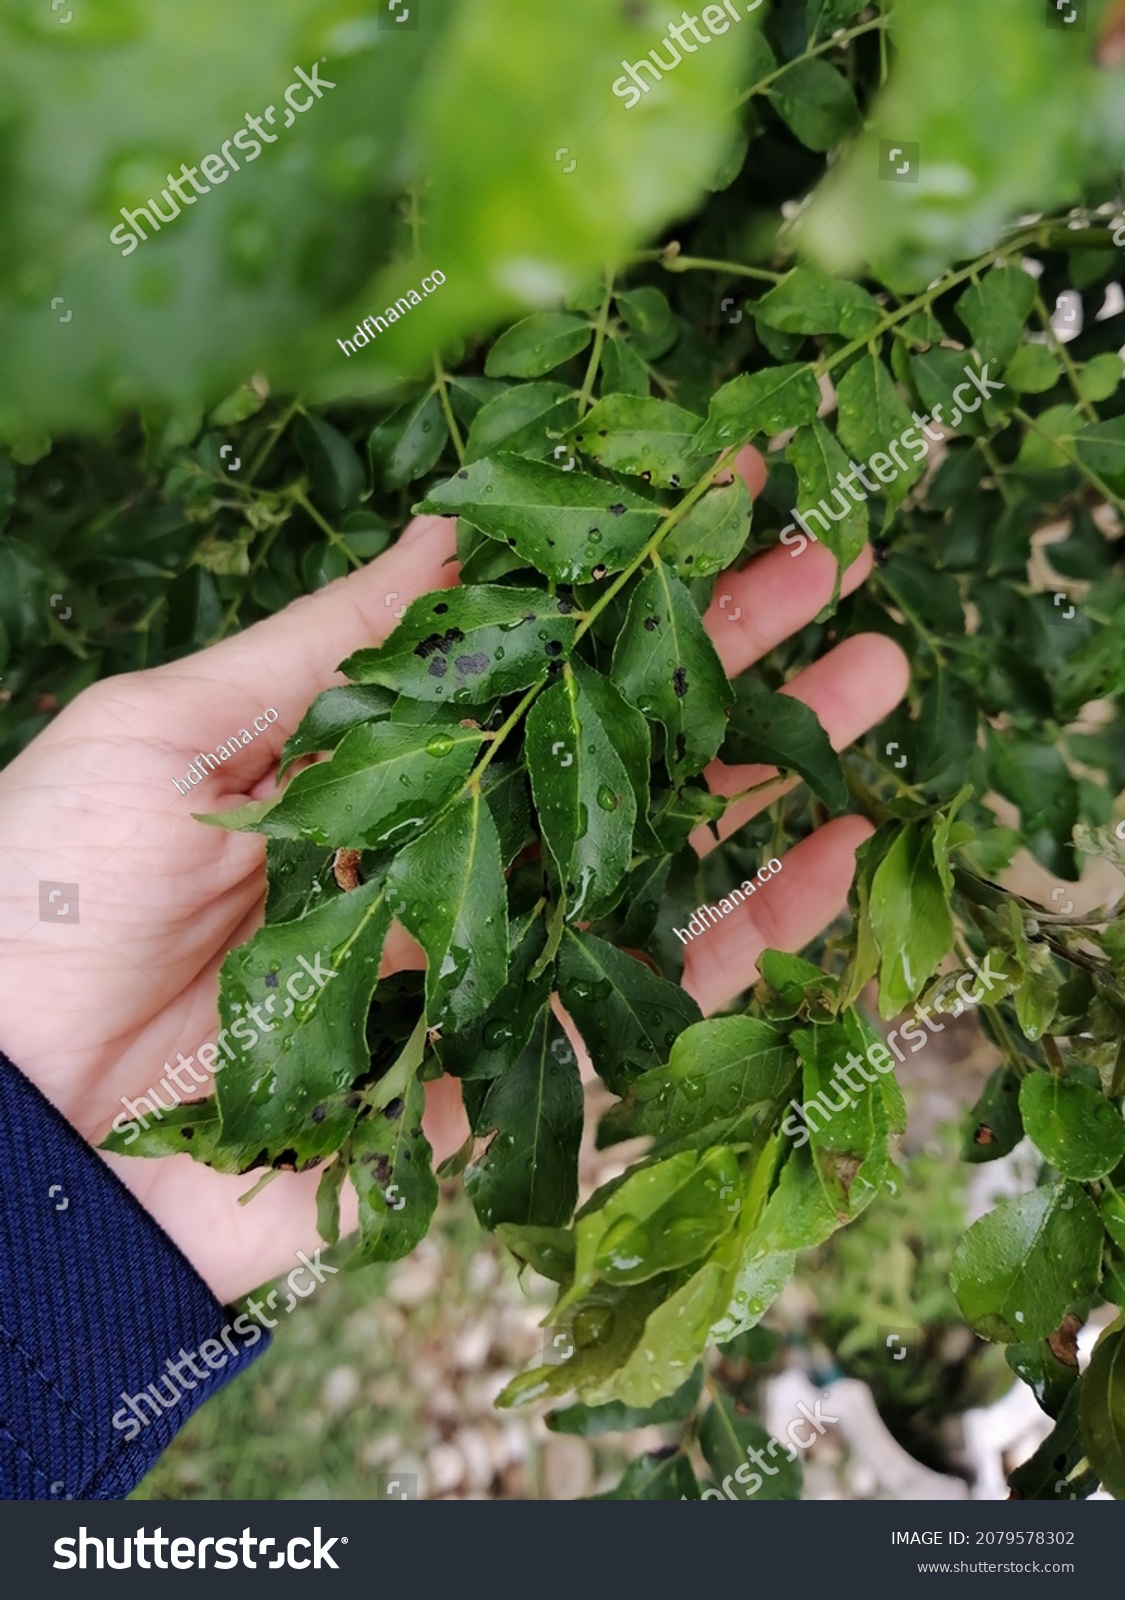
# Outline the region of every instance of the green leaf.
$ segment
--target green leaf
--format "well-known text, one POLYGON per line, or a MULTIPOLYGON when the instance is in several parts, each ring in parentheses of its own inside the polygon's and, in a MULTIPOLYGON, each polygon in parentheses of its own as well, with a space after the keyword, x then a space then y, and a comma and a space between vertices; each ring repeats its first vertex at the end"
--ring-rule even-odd
POLYGON ((729 763, 761 764, 799 775, 834 814, 847 808, 848 794, 837 755, 813 710, 790 694, 772 692, 759 680, 746 675, 737 684, 735 708, 723 746, 723 758, 729 763))
POLYGON ((1119 1250, 1125 1251, 1125 1199, 1112 1184, 1107 1181, 1101 1201, 1101 1214, 1107 1233, 1119 1250))
POLYGON ((738 447, 757 435, 769 436, 813 421, 821 401, 820 390, 810 365, 802 363, 770 367, 760 372, 740 375, 722 386, 711 398, 706 422, 696 439, 696 446, 701 454, 710 455, 729 447, 738 447))
POLYGON ((799 266, 756 303, 756 315, 760 320, 781 331, 806 335, 833 333, 848 339, 863 339, 882 322, 883 313, 875 300, 858 284, 827 276, 812 266, 799 266))
MULTIPOLYGON (((1052 1341, 1047 1338, 1033 1342, 1007 1345, 1004 1352, 1006 1361, 1013 1372, 1031 1388, 1039 1405, 1048 1415, 1057 1418, 1063 1405, 1079 1378, 1076 1344, 1068 1361, 1062 1360, 1052 1347, 1052 1341)), ((1077 1318, 1073 1329, 1077 1333, 1077 1318)))
POLYGON ((595 915, 613 903, 629 867, 637 805, 628 773, 582 679, 567 669, 562 679, 540 695, 527 717, 526 753, 532 788, 543 836, 549 848, 566 894, 569 918, 595 915))
MULTIPOLYGON (((427 826, 435 810, 452 797, 467 778, 482 741, 478 730, 380 722, 359 724, 346 733, 330 759, 316 763, 296 775, 279 799, 262 815, 251 809, 243 826, 278 838, 307 839, 319 845, 355 848, 405 842, 427 826)), ((240 812, 228 814, 234 827, 240 812)))
POLYGON ((1111 397, 1117 390, 1125 373, 1125 364, 1117 351, 1105 351, 1085 363, 1078 371, 1077 386, 1083 398, 1092 403, 1099 403, 1111 397))
POLYGON ((292 762, 306 755, 323 753, 334 750, 347 732, 360 723, 379 721, 388 716, 396 698, 388 691, 375 686, 344 685, 323 691, 315 698, 295 731, 286 741, 281 753, 277 777, 279 782, 292 762))
POLYGON ((623 568, 638 554, 660 519, 660 509, 619 485, 582 473, 504 453, 465 467, 452 478, 434 486, 416 510, 461 515, 486 534, 509 543, 529 562, 559 582, 585 582, 623 568))
POLYGON ((952 916, 935 861, 933 825, 924 823, 904 826, 876 869, 871 883, 869 917, 881 953, 879 1007, 883 1018, 892 1018, 918 998, 943 957, 952 946, 954 934, 952 916))
POLYGON ((485 1011, 438 1040, 434 1048, 445 1072, 470 1081, 496 1077, 507 1069, 527 1043, 536 1020, 551 994, 554 972, 550 965, 534 980, 529 974, 543 952, 547 934, 542 917, 532 912, 510 924, 510 948, 506 983, 485 1011))
POLYGON ((1020 1112, 1020 1079, 1008 1066, 1000 1066, 991 1073, 977 1103, 966 1122, 961 1154, 963 1160, 976 1164, 998 1159, 1012 1151, 1025 1135, 1020 1112))
POLYGON ((529 456, 544 456, 552 451, 552 436, 559 440, 569 429, 577 417, 577 396, 568 385, 557 383, 526 383, 507 389, 484 405, 473 420, 466 443, 465 462, 471 464, 498 450, 529 456))
POLYGON ((850 474, 849 460, 835 438, 820 420, 814 418, 811 425, 798 431, 787 447, 786 458, 796 469, 798 476, 797 508, 807 519, 811 510, 817 512, 817 536, 836 557, 841 572, 849 567, 862 550, 867 540, 868 516, 866 504, 856 503, 839 481, 850 474), (828 525, 819 527, 822 520, 828 525))
POLYGON ((700 1365, 675 1393, 656 1402, 653 1406, 641 1409, 629 1407, 618 1401, 595 1407, 577 1404, 548 1414, 545 1420, 551 1432, 591 1438, 684 1420, 695 1410, 702 1392, 703 1370, 700 1365))
POLYGON ((838 419, 837 424, 839 438, 853 459, 865 464, 881 484, 880 494, 891 504, 899 503, 924 472, 924 456, 916 453, 925 443, 884 364, 868 354, 857 359, 837 384, 838 419), (916 435, 914 447, 900 442, 904 434, 911 431, 916 435), (907 463, 904 472, 898 462, 907 463), (894 445, 893 456, 887 453, 894 445))
MULTIPOLYGON (((357 1122, 349 1143, 350 1158, 348 1172, 357 1192, 359 1204, 359 1244, 355 1260, 362 1262, 401 1260, 425 1236, 438 1201, 438 1183, 432 1169, 432 1151, 420 1127, 426 1098, 414 1061, 400 1095, 357 1122)), ((426 1037, 422 1029, 416 1051, 419 1061, 426 1037)))
POLYGON ((659 562, 642 578, 633 592, 626 620, 614 651, 612 679, 624 696, 651 720, 660 721, 668 736, 667 762, 674 777, 694 776, 719 750, 733 694, 696 608, 683 584, 659 562))
POLYGON ((367 477, 362 461, 351 443, 334 427, 317 416, 306 413, 300 417, 295 431, 298 444, 309 468, 313 498, 332 510, 339 511, 356 504, 366 491, 367 477))
POLYGON ((639 849, 655 845, 646 821, 650 800, 652 736, 644 716, 624 699, 610 679, 579 661, 572 662, 580 687, 607 731, 613 746, 625 767, 632 786, 637 808, 637 836, 639 849))
MULTIPOLYGON (((746 1248, 745 1255, 752 1262, 756 1256, 773 1279, 787 1273, 787 1262, 792 1253, 814 1247, 830 1237, 840 1226, 841 1219, 830 1204, 817 1172, 810 1149, 799 1137, 806 1133, 795 1113, 782 1124, 783 1131, 793 1138, 794 1148, 782 1168, 780 1178, 767 1203, 761 1221, 746 1248)), ((721 1337, 729 1337, 725 1327, 721 1337)))
POLYGON ((649 286, 643 286, 634 290, 617 292, 615 299, 618 309, 631 331, 633 344, 639 356, 652 362, 667 352, 675 342, 678 335, 673 315, 667 299, 661 291, 649 286))
POLYGON ((493 344, 485 363, 485 372, 488 377, 538 378, 584 350, 592 338, 592 328, 587 318, 559 312, 537 312, 508 328, 493 344))
POLYGON ((729 1490, 730 1498, 768 1501, 800 1499, 803 1477, 794 1445, 772 1440, 760 1423, 739 1412, 730 1396, 719 1393, 703 1416, 699 1429, 699 1443, 717 1485, 733 1481, 740 1487, 729 1490), (758 1471, 751 1465, 752 1457, 763 1470, 758 1471))
POLYGON ((727 1307, 718 1315, 710 1333, 710 1342, 724 1344, 756 1328, 792 1276, 797 1260, 795 1253, 763 1250, 755 1233, 747 1243, 737 1232, 723 1242, 717 1255, 732 1258, 733 1275, 729 1279, 727 1307))
POLYGON ((428 392, 417 401, 401 408, 373 430, 368 438, 368 451, 376 484, 386 490, 398 489, 422 477, 435 466, 449 438, 448 426, 438 396, 428 392))
POLYGON ((852 1039, 841 1023, 832 1023, 794 1031, 791 1037, 801 1057, 803 1072, 802 1104, 810 1133, 814 1163, 829 1204, 841 1219, 857 1214, 873 1199, 886 1169, 886 1124, 881 1095, 875 1091, 879 1077, 865 1065, 860 1084, 836 1074, 837 1066, 849 1073, 861 1070, 848 1060, 864 1060, 852 1051, 852 1039))
POLYGON ((388 877, 388 892, 395 915, 420 943, 427 954, 426 1013, 429 1026, 459 1028, 481 1016, 503 988, 507 974, 508 946, 507 898, 498 836, 490 809, 476 786, 396 857, 388 877))
MULTIPOLYGON (((669 1454, 646 1454, 630 1464, 620 1482, 614 1489, 592 1496, 593 1500, 635 1501, 700 1499, 700 1488, 689 1460, 681 1449, 669 1454)), ((621 1407, 622 1412, 628 1412, 631 1408, 621 1407)))
POLYGON ((663 1062, 684 1029, 702 1020, 698 1006, 682 987, 657 976, 645 964, 604 941, 568 926, 564 932, 559 958, 558 981, 561 1001, 581 1034, 593 1064, 611 1092, 621 1095, 633 1079, 663 1062))
POLYGON ((535 589, 471 586, 421 598, 410 605, 400 625, 381 647, 356 651, 340 668, 350 677, 362 683, 378 683, 418 700, 475 705, 528 687, 546 676, 551 662, 570 648, 577 623, 571 603, 535 589))
POLYGON ((575 1284, 558 1306, 558 1312, 580 1299, 586 1289, 599 1280, 616 1286, 640 1283, 699 1262, 734 1225, 742 1183, 737 1159, 731 1148, 719 1145, 703 1153, 689 1149, 633 1169, 621 1179, 597 1192, 584 1208, 575 1226, 576 1241, 575 1284))
POLYGON ((732 565, 742 551, 750 532, 752 507, 749 490, 743 477, 736 473, 728 484, 711 487, 661 542, 660 557, 678 577, 687 580, 708 577, 732 565))
POLYGON ((1099 1091, 1078 1081, 1062 1079, 1041 1070, 1025 1078, 1020 1090, 1019 1105, 1025 1130, 1042 1154, 1063 1176, 1086 1182, 1106 1176, 1125 1156, 1125 1119, 1099 1091))
POLYGON ((527 1044, 513 1065, 490 1083, 480 1110, 471 1121, 475 1136, 493 1135, 486 1152, 469 1166, 464 1177, 465 1188, 483 1225, 490 1228, 505 1222, 555 1227, 569 1221, 578 1194, 578 1154, 583 1124, 583 1098, 577 1058, 549 1007, 543 1009, 527 1044))
POLYGON ((601 396, 617 393, 648 397, 650 388, 650 380, 644 362, 626 339, 610 337, 604 344, 601 362, 601 396))
POLYGON ((1097 1477, 1083 1463, 1084 1446, 1079 1434, 1079 1411, 1081 1396, 1085 1383, 1072 1387, 1062 1403, 1056 1425, 1031 1457, 1008 1475, 1012 1497, 1020 1500, 1067 1501, 1087 1498, 1097 1486, 1097 1477))
POLYGON ((1079 1427, 1086 1456, 1107 1490, 1117 1499, 1125 1498, 1125 1329, 1115 1325, 1099 1341, 1081 1385, 1079 1404, 1079 1427))
POLYGON ((1003 373, 1004 382, 1015 391, 1023 393, 1044 393, 1054 387, 1059 380, 1059 362, 1045 344, 1034 344, 1029 342, 1020 344, 1006 366, 1003 373))
POLYGON ((688 218, 730 140, 730 108, 744 69, 737 45, 702 50, 661 86, 658 107, 630 114, 608 89, 638 45, 637 23, 600 0, 577 0, 571 8, 514 14, 504 0, 436 8, 423 24, 379 37, 365 11, 350 35, 313 0, 282 0, 276 32, 264 38, 255 18, 236 6, 214 14, 213 26, 193 36, 173 8, 90 8, 84 28, 89 48, 113 51, 124 93, 110 94, 50 12, 5 15, 0 27, 3 102, 14 106, 7 214, 41 212, 41 234, 12 240, 11 271, 26 295, 4 328, 1 432, 109 424, 149 397, 221 397, 252 372, 268 372, 274 394, 376 393, 430 369, 430 352, 479 335, 649 243, 675 218, 688 218), (280 129, 250 168, 235 149, 239 170, 124 257, 108 236, 122 206, 135 210, 155 195, 166 219, 176 213, 161 197, 169 162, 197 161, 251 112, 278 101, 299 63, 307 71, 325 55, 320 74, 336 85, 311 102, 295 128, 280 129), (100 331, 101 344, 71 338, 41 309, 68 284, 77 283, 93 249, 107 271, 86 282, 74 319, 100 331), (418 197, 422 259, 407 260, 399 198, 411 174, 426 175, 418 197), (389 309, 395 317, 368 346, 346 352, 359 318, 389 309), (65 159, 77 141, 99 182, 73 190, 65 159), (436 267, 445 267, 446 283, 394 309, 436 267), (567 175, 551 154, 567 144, 582 151, 577 172, 567 175), (187 83, 194 85, 191 137, 177 106, 187 83), (74 122, 50 120, 60 105, 71 106, 74 122))
POLYGON ((621 1104, 607 1113, 606 1124, 630 1136, 653 1133, 691 1134, 756 1107, 769 1107, 786 1099, 797 1073, 797 1057, 783 1035, 762 1021, 743 1016, 731 1016, 693 1024, 675 1040, 667 1066, 648 1071, 631 1084, 621 1104))
POLYGON ((602 398, 571 433, 580 449, 608 470, 641 477, 661 487, 688 487, 697 480, 707 463, 694 443, 703 419, 666 401, 620 394, 602 398))
POLYGON ((983 1337, 1005 1343, 1018 1343, 1045 1336, 1058 1327, 1068 1309, 1093 1294, 1099 1279, 1102 1231, 1097 1212, 1084 1192, 1074 1183, 1059 1182, 1006 1201, 971 1226, 958 1247, 951 1266, 950 1282, 966 1320, 983 1337))
POLYGON ((839 1006, 838 980, 799 956, 765 948, 758 957, 757 965, 761 976, 755 991, 755 1001, 769 1022, 786 1021, 799 1015, 802 1021, 824 1022, 834 1018, 839 1006))
POLYGON ((1075 875, 1071 835, 1080 814, 1078 786, 1060 752, 1052 744, 1044 744, 1027 733, 1011 730, 999 736, 991 732, 987 735, 988 777, 997 790, 1019 808, 1024 841, 1043 864, 1055 874, 1073 879, 1075 875))
POLYGON ((585 1393, 590 1404, 601 1404, 617 1398, 629 1406, 645 1407, 676 1391, 705 1352, 712 1323, 725 1301, 725 1269, 716 1263, 707 1263, 650 1313, 641 1336, 621 1368, 610 1380, 585 1393))
POLYGON ((522 1264, 530 1265, 542 1276, 556 1283, 567 1283, 573 1277, 574 1257, 574 1234, 566 1228, 557 1227, 520 1226, 516 1224, 501 1224, 495 1229, 496 1234, 522 1264))
POLYGON ((213 1096, 206 1099, 175 1105, 161 1113, 160 1121, 149 1121, 146 1128, 138 1120, 125 1120, 119 1128, 114 1126, 98 1146, 102 1150, 139 1157, 161 1158, 171 1154, 189 1153, 194 1159, 216 1167, 220 1171, 237 1172, 243 1169, 237 1161, 225 1160, 219 1148, 220 1123, 216 1101, 213 1096))
POLYGON ((237 1161, 242 1170, 283 1159, 302 1170, 336 1151, 355 1120, 346 1100, 356 1080, 370 1071, 370 1055, 365 1039, 367 1016, 391 915, 384 885, 375 878, 294 921, 268 925, 226 957, 220 975, 218 1048, 231 1057, 228 1065, 214 1052, 216 1093, 222 1121, 221 1152, 237 1161), (285 1010, 275 1010, 276 999, 285 1000, 285 1010))
POLYGON ((1024 333, 1024 326, 1034 305, 1037 291, 1035 279, 1018 266, 1006 265, 990 269, 978 284, 970 284, 956 301, 956 311, 970 332, 983 363, 995 361, 1002 370, 1020 346, 1024 333))
POLYGON ((1119 416, 1106 421, 1081 427, 1073 435, 1074 450, 1082 464, 1090 470, 1105 477, 1118 477, 1125 472, 1125 417, 1119 416))
POLYGON ((769 97, 778 113, 800 142, 813 151, 826 152, 842 141, 859 122, 859 112, 852 89, 844 77, 821 59, 796 61, 768 88, 769 97))

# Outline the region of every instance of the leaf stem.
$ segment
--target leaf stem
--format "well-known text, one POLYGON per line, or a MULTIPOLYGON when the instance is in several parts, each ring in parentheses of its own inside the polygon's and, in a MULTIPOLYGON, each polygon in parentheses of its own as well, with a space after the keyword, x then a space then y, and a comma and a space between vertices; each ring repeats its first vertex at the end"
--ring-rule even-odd
POLYGON ((478 785, 481 777, 496 754, 509 733, 515 728, 525 711, 529 709, 547 680, 541 679, 526 691, 514 709, 498 730, 488 736, 489 744, 482 759, 469 775, 456 797, 458 801, 469 789, 478 785))
POLYGON ((611 269, 606 269, 605 294, 595 326, 595 334, 593 346, 578 403, 579 417, 584 417, 592 402, 594 381, 599 367, 606 336, 610 307, 612 302, 614 275, 611 269))
POLYGON ((575 644, 583 637, 603 610, 640 567, 657 549, 666 536, 707 491, 721 472, 730 469, 737 447, 728 447, 686 495, 671 509, 635 558, 615 579, 586 613, 576 633, 575 644))
POLYGON ((710 258, 687 257, 666 249, 642 251, 630 258, 633 263, 653 262, 662 266, 668 271, 678 273, 694 270, 711 271, 761 280, 775 284, 783 281, 790 273, 781 273, 740 263, 710 258))
POLYGON ((1083 462, 1071 448, 1064 438, 1053 436, 1040 426, 1036 419, 1019 407, 1012 412, 1014 416, 1060 451, 1071 465, 1101 494, 1106 501, 1125 514, 1125 499, 1114 492, 1104 480, 1083 462))
POLYGON ((890 25, 890 17, 881 16, 837 34, 790 61, 785 63, 758 81, 740 95, 731 109, 737 108, 762 91, 800 62, 813 59, 837 47, 841 48, 857 37, 876 30, 886 30, 890 25))
POLYGON ((1036 293, 1035 308, 1047 338, 1048 345, 1061 362, 1075 395, 1076 401, 1089 422, 1096 423, 1100 420, 1093 406, 1083 395, 1079 383, 1077 370, 1064 341, 1060 339, 1052 324, 1049 312, 1041 295, 1036 293))
POLYGON ((464 446, 455 416, 452 409, 448 391, 448 376, 436 351, 431 358, 435 377, 435 390, 438 395, 456 454, 460 465, 464 466, 464 446))
POLYGON ((335 547, 339 549, 355 570, 363 567, 363 561, 352 552, 340 535, 323 517, 310 502, 302 489, 298 487, 293 492, 293 499, 320 528, 335 547))

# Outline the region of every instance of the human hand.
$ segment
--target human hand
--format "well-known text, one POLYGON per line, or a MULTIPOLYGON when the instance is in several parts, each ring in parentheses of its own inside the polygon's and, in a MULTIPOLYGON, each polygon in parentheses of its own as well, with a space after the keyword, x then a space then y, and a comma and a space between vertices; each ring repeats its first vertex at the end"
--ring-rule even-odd
MULTIPOLYGON (((102 1139, 126 1096, 134 1099, 162 1080, 166 1062, 216 1036, 217 973, 227 950, 249 938, 264 919, 264 839, 198 825, 192 810, 221 810, 272 795, 279 751, 316 693, 340 679, 335 665, 354 649, 379 643, 395 625, 388 594, 403 602, 456 582, 453 521, 427 516, 413 522, 394 548, 368 566, 233 638, 180 662, 107 680, 81 694, 0 776, 0 1046, 86 1138, 102 1139), (278 719, 187 797, 173 789, 197 751, 210 749, 272 707, 278 719), (80 884, 80 921, 62 925, 38 920, 39 878, 80 884)), ((316 1173, 280 1174, 248 1207, 237 1204, 254 1178, 219 1174, 184 1155, 148 1160, 106 1154, 107 1161, 225 1301, 292 1266, 296 1248, 314 1248, 316 1173)), ((686 952, 685 983, 706 1013, 719 1008, 754 980, 756 959, 765 946, 799 950, 842 908, 866 821, 842 817, 827 824, 788 853, 782 894, 758 894, 686 952)), ((706 621, 727 672, 736 675, 814 617, 831 595, 836 562, 817 544, 795 561, 776 548, 720 582, 734 602, 730 612, 713 604, 706 621)), ((787 689, 812 707, 839 749, 886 716, 905 690, 908 665, 892 641, 871 634, 848 640, 797 677, 787 689)), ((439 1160, 462 1143, 464 1126, 455 1079, 427 1085, 426 1131, 439 1160)), ((735 794, 769 776, 771 768, 728 768, 717 762, 707 771, 713 789, 735 794)), ((422 964, 420 952, 397 926, 388 942, 383 971, 422 964)), ((730 832, 777 796, 778 785, 731 809, 721 831, 730 832)), ((765 474, 760 456, 747 449, 737 463, 755 493, 765 474)), ((856 588, 871 567, 869 551, 845 574, 844 594, 856 588)), ((344 1197, 342 1226, 354 1223, 354 1198, 344 1197)))

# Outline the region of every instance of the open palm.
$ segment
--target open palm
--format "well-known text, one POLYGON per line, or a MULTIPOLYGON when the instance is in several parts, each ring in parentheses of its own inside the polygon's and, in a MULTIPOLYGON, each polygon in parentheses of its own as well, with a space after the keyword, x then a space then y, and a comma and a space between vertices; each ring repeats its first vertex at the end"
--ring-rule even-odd
MULTIPOLYGON (((201 826, 191 812, 219 810, 272 794, 280 748, 317 692, 337 681, 336 664, 353 650, 380 642, 395 624, 388 596, 402 603, 457 580, 451 520, 417 518, 394 548, 368 566, 233 638, 177 663, 104 681, 80 695, 0 776, 0 1046, 87 1139, 102 1139, 123 1102, 158 1084, 178 1051, 189 1056, 217 1033, 217 977, 224 955, 262 925, 265 887, 263 839, 201 826), (174 788, 198 751, 210 751, 272 708, 278 719, 186 796, 174 788), (66 890, 40 915, 40 884, 78 885, 78 922, 53 915, 72 894, 66 890)), ((296 1249, 314 1247, 316 1173, 281 1174, 250 1206, 237 1204, 253 1179, 216 1173, 182 1154, 152 1161, 107 1154, 107 1160, 223 1300, 231 1299, 292 1265, 296 1249)), ((721 1007, 750 982, 762 947, 801 948, 840 910, 850 882, 855 849, 869 830, 863 819, 841 817, 791 850, 776 890, 759 894, 710 933, 702 951, 689 946, 684 980, 706 1013, 721 1007)), ((816 544, 794 561, 780 548, 721 580, 732 604, 712 607, 706 622, 728 674, 737 674, 815 616, 831 593, 835 561, 816 544)), ((873 634, 845 641, 787 688, 812 707, 838 749, 887 715, 906 688, 907 663, 890 640, 873 634)), ((429 1085, 426 1129, 439 1158, 457 1146, 463 1130, 455 1082, 429 1085)), ((713 789, 734 794, 769 776, 771 769, 714 765, 707 774, 713 789)), ((422 964, 416 948, 396 927, 388 944, 384 968, 422 964)), ((774 787, 733 809, 722 826, 727 833, 777 796, 774 787)), ((738 463, 753 491, 762 485, 761 458, 747 450, 738 463)), ((845 593, 862 583, 871 562, 865 553, 845 577, 845 593)))

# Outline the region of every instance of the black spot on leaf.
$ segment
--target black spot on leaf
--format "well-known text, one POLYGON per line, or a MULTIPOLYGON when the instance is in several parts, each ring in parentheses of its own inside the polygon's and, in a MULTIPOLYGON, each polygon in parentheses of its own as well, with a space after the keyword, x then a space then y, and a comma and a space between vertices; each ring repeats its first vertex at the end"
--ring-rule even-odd
POLYGON ((660 618, 656 615, 644 618, 644 629, 651 632, 656 630, 660 625, 660 618))
POLYGON ((447 655, 454 644, 462 642, 466 636, 459 628, 452 627, 444 634, 434 633, 419 642, 414 648, 413 653, 423 659, 435 654, 447 655))
POLYGON ((688 682, 686 668, 680 665, 674 672, 672 681, 674 691, 678 698, 682 698, 686 695, 688 687, 688 682))
POLYGON ((563 647, 560 641, 549 641, 545 646, 545 653, 551 657, 556 657, 562 654, 563 647))
POLYGON ((611 514, 615 516, 619 516, 625 513, 627 507, 622 503, 618 502, 613 504, 608 508, 611 514))
POLYGON ((473 676, 481 674, 487 670, 489 663, 489 656, 485 653, 476 653, 472 655, 464 655, 457 657, 454 664, 457 673, 463 676, 473 676))
POLYGON ((404 1105, 404 1100, 400 1097, 396 1097, 390 1101, 384 1109, 384 1115, 388 1121, 395 1121, 401 1116, 404 1105))

